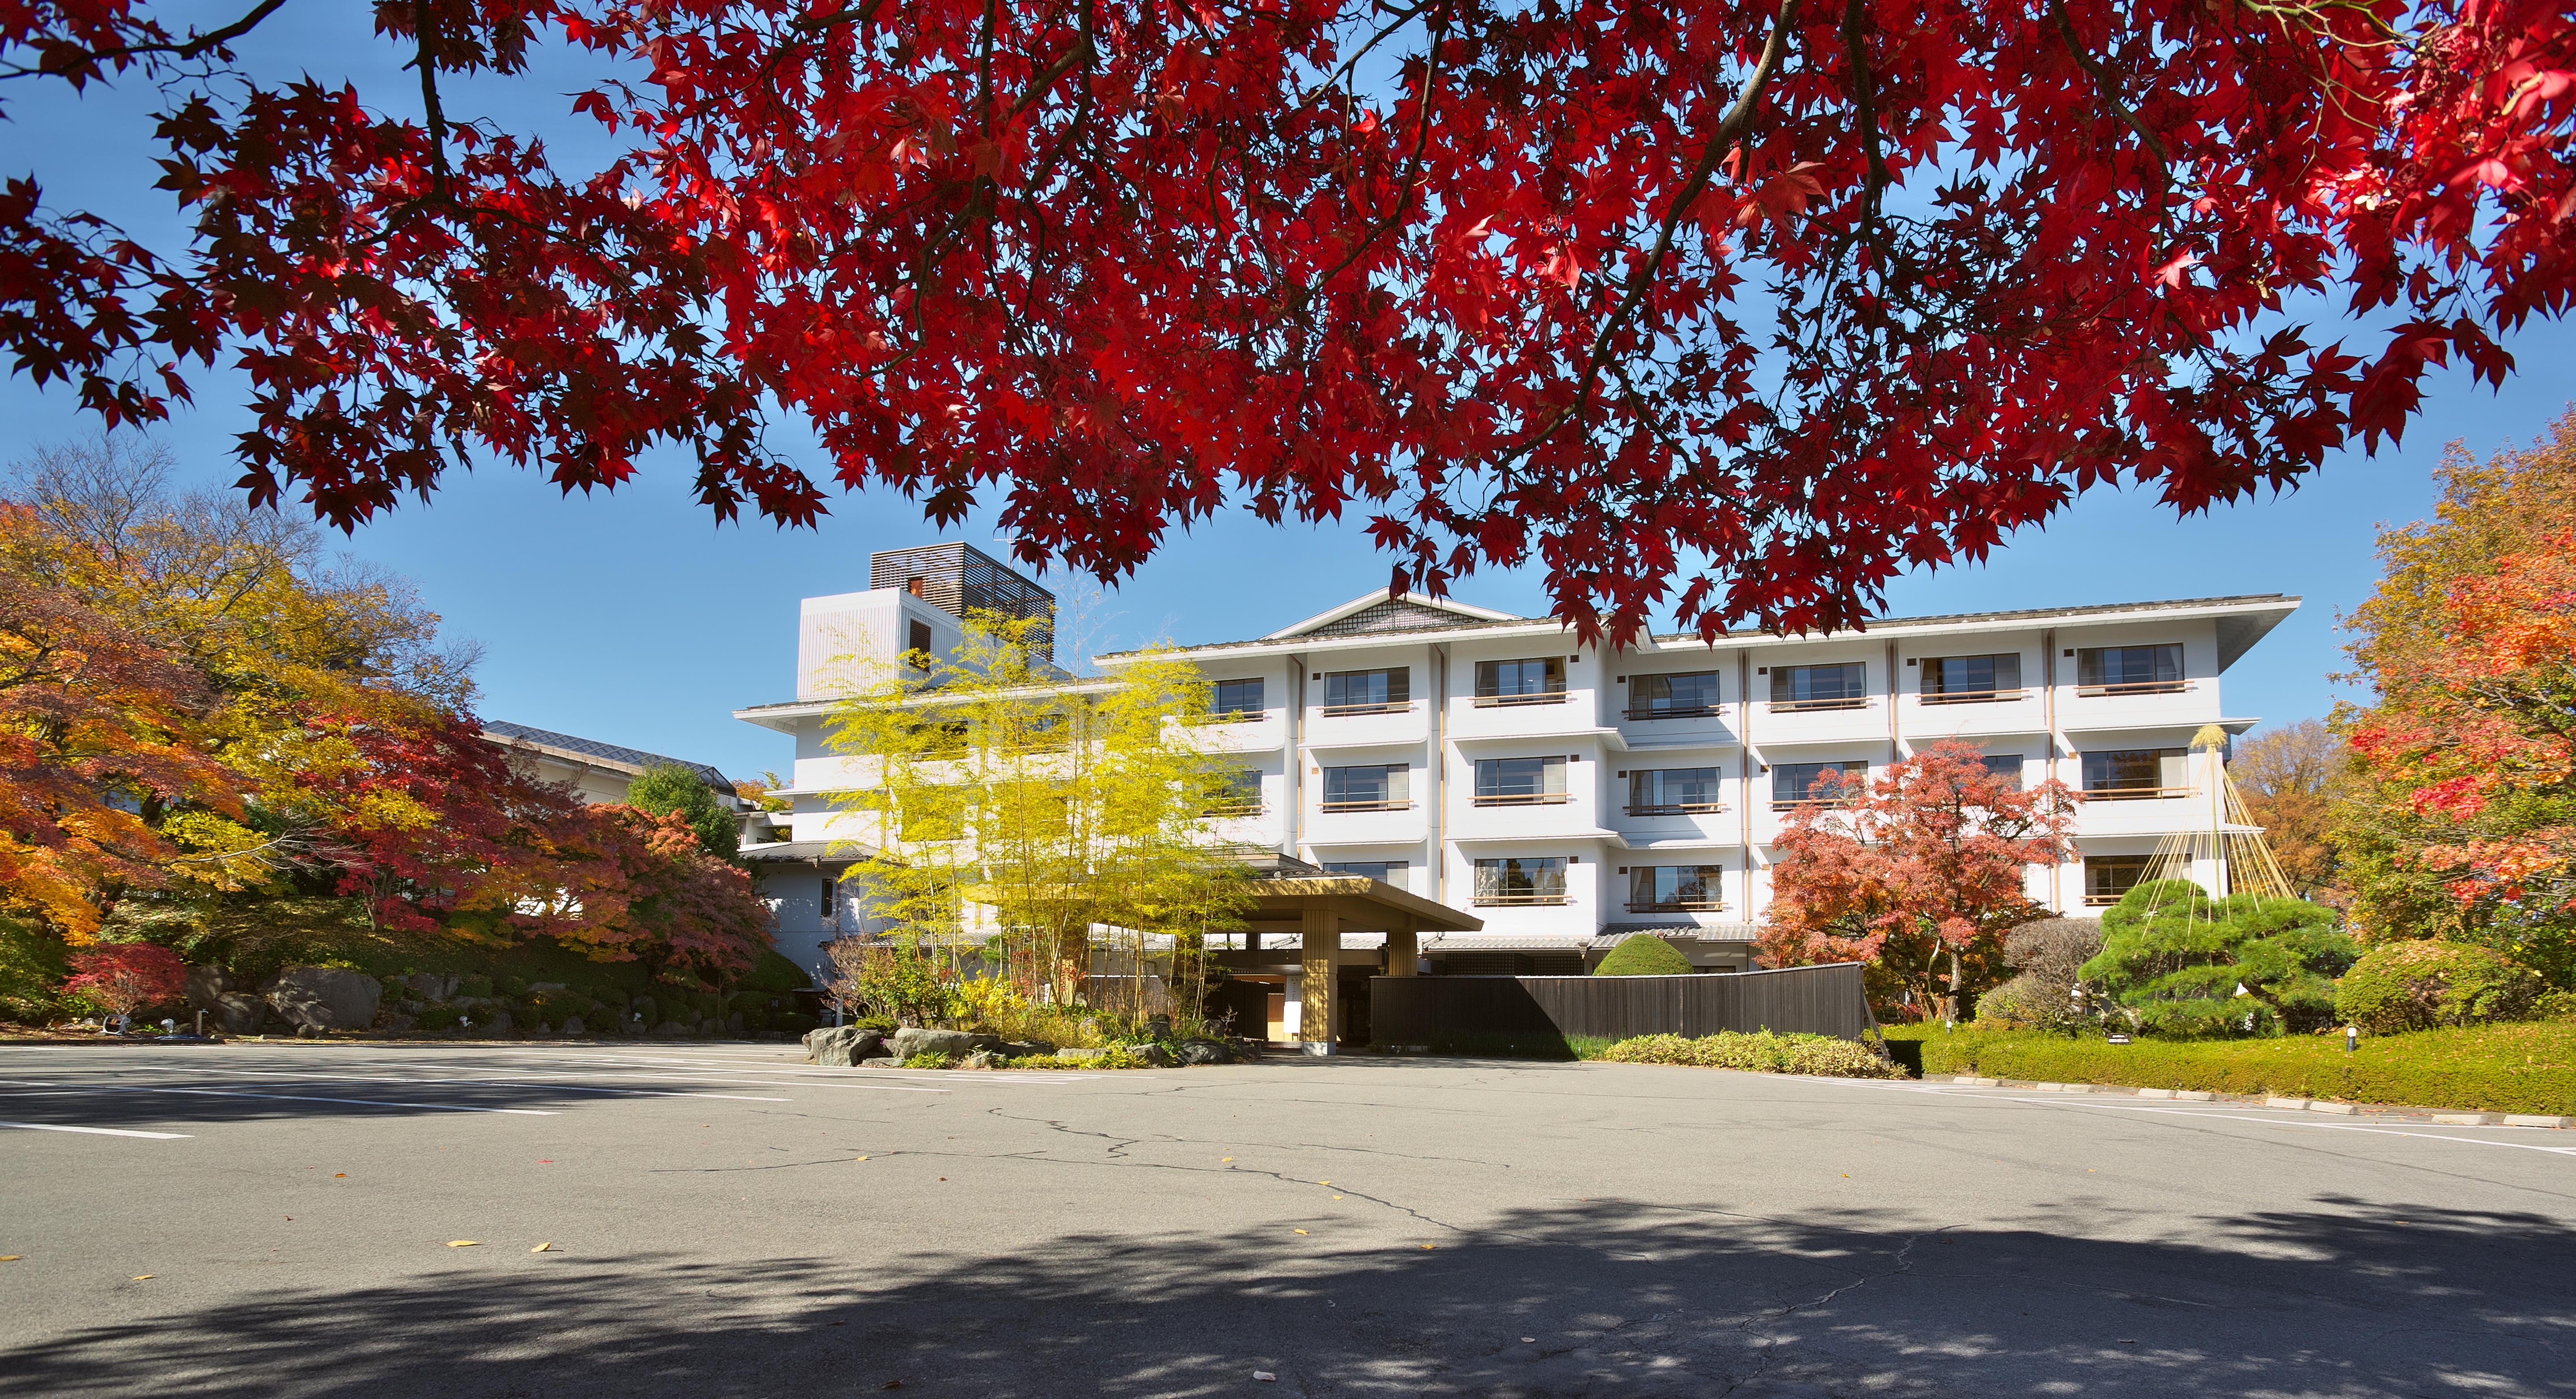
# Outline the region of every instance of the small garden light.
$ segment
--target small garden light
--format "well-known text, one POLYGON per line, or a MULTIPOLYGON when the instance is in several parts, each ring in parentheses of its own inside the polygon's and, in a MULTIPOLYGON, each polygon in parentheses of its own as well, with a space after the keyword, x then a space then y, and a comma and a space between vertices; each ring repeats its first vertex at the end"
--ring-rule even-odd
POLYGON ((2356 1024, 2348 1024, 2345 1028, 2347 1054, 2357 1052, 2358 1029, 2356 1024))

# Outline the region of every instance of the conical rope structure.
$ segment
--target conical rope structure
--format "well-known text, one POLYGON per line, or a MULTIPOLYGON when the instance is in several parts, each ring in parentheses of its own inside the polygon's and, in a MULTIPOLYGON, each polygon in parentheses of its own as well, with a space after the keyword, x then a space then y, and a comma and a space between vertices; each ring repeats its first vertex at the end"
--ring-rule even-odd
MULTIPOLYGON (((2263 827, 2254 822, 2223 761, 2229 736, 2221 726, 2210 723, 2197 730, 2189 746, 2199 768, 2193 798, 2202 808, 2201 817, 2187 828, 2161 838, 2146 871, 2148 879, 2193 879, 2204 866, 2211 872, 2206 889, 2218 900, 2237 893, 2286 898, 2295 896, 2268 844, 2263 827)), ((2151 916, 2177 895, 2161 892, 2145 913, 2151 916)))

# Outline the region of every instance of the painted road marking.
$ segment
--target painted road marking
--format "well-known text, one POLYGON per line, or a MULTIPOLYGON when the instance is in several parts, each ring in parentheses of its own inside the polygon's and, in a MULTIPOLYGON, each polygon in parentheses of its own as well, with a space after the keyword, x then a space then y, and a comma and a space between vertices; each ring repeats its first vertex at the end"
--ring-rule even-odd
POLYGON ((120 1137, 161 1140, 189 1139, 189 1134, 185 1134, 51 1124, 0 1121, 1 1128, 115 1136, 120 1137))

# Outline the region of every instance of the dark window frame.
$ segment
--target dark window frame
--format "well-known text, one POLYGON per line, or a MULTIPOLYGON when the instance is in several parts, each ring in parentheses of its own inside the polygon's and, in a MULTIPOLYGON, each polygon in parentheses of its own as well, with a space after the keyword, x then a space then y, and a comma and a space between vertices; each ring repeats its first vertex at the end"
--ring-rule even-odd
POLYGON ((1506 707, 1518 705, 1567 702, 1566 661, 1560 656, 1536 657, 1475 661, 1473 706, 1478 707, 1506 707), (1538 667, 1537 689, 1526 688, 1530 680, 1529 667, 1538 667), (1502 690, 1505 667, 1511 668, 1512 690, 1502 690))
POLYGON ((1946 704, 1996 702, 2023 697, 2027 692, 2022 684, 2021 655, 2017 651, 1922 658, 1920 664, 1919 699, 1926 704, 1946 704), (2009 676, 2004 673, 2009 662, 2009 676))
POLYGON ((1571 861, 1563 856, 1495 857, 1477 859, 1472 866, 1471 904, 1479 906, 1556 906, 1571 902, 1566 877, 1571 861), (1496 876, 1489 883, 1488 870, 1496 876))
POLYGON ((1479 758, 1475 761, 1472 806, 1530 806, 1567 804, 1570 800, 1567 758, 1560 755, 1479 758), (1498 779, 1507 771, 1504 764, 1535 764, 1537 788, 1532 791, 1506 790, 1498 779), (1555 774, 1555 790, 1549 790, 1548 782, 1550 773, 1555 774))
POLYGON ((1867 706, 1871 697, 1868 689, 1866 660, 1770 667, 1771 693, 1768 709, 1780 713, 1858 709, 1867 706), (1825 672, 1838 672, 1831 695, 1819 695, 1816 680, 1825 672), (1802 687, 1809 692, 1803 697, 1798 692, 1802 687))
POLYGON ((1406 711, 1411 707, 1409 665, 1328 672, 1324 675, 1325 699, 1320 712, 1327 717, 1406 711), (1353 700, 1348 697, 1353 681, 1375 677, 1377 682, 1364 690, 1378 697, 1353 700))
MULTIPOLYGON (((1722 706, 1722 671, 1709 670, 1648 674, 1631 678, 1630 703, 1625 716, 1632 720, 1650 720, 1716 716, 1722 706), (1672 696, 1673 683, 1679 679, 1705 683, 1706 694, 1684 703, 1674 703, 1672 696), (1660 695, 1652 693, 1659 684, 1665 692, 1660 695)), ((1703 687, 1693 684, 1694 691, 1703 687)))

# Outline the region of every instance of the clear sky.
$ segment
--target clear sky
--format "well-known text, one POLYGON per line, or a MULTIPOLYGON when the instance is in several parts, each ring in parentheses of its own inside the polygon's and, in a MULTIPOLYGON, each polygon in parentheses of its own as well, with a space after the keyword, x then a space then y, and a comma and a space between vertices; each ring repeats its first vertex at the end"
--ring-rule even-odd
MULTIPOLYGON (((720 528, 688 498, 689 464, 674 457, 613 496, 563 498, 540 478, 499 466, 452 478, 431 507, 412 505, 359 530, 345 547, 409 575, 450 630, 485 642, 483 714, 714 764, 736 776, 787 766, 787 739, 731 719, 732 708, 791 696, 797 599, 866 587, 870 551, 962 537, 1006 558, 986 516, 948 533, 927 527, 914 505, 887 491, 837 498, 819 530, 782 532, 762 523, 720 528)), ((2276 723, 2325 714, 2339 693, 2326 677, 2344 664, 2336 623, 2376 582, 2373 528, 2429 512, 2432 468, 2454 439, 2478 457, 2535 437, 2576 399, 2576 328, 2544 324, 2508 342, 2520 371, 2498 395, 2453 369, 2429 381, 2426 412, 2400 448, 2338 454, 2299 490, 2180 520, 2139 493, 2093 492, 2041 530, 2019 534, 1985 566, 1908 575, 1890 593, 1896 615, 2270 592, 2301 594, 2306 605, 2226 675, 2226 710, 2276 723)), ((1091 651, 1120 650, 1160 638, 1191 643, 1254 637, 1380 586, 1388 571, 1358 525, 1272 528, 1238 515, 1181 536, 1105 601, 1091 651)), ((146 232, 168 219, 133 131, 143 105, 129 93, 71 103, 11 93, 10 122, 0 128, 0 177, 38 171, 55 207, 95 206, 146 232)), ((241 424, 236 383, 216 373, 201 379, 200 404, 157 430, 199 481, 229 482, 229 437, 241 424)), ((93 430, 66 393, 0 382, 0 456, 93 430)), ((361 31, 327 35, 317 20, 276 30, 273 56, 333 76, 371 48, 361 31)), ((1453 589, 1462 600, 1536 616, 1545 609, 1537 575, 1524 572, 1471 576, 1453 589)), ((493 94, 484 109, 506 121, 559 103, 538 84, 493 94)), ((2312 339, 2329 340, 2349 329, 2324 322, 2312 339)))

